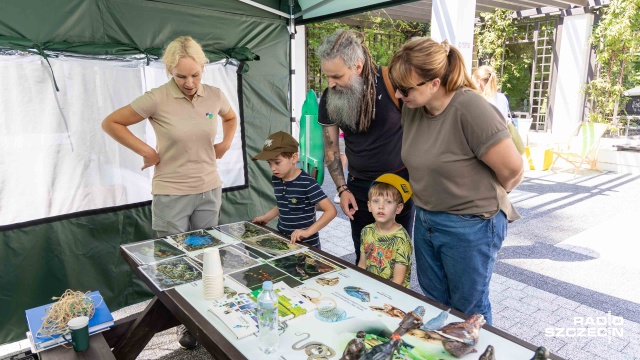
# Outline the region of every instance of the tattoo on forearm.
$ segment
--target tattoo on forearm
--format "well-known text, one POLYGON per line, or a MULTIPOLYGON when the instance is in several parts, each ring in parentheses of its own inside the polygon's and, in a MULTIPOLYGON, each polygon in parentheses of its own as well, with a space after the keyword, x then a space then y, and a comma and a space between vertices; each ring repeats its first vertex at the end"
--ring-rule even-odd
POLYGON ((339 153, 334 151, 333 156, 333 160, 327 163, 326 165, 333 180, 336 185, 340 185, 345 183, 343 169, 339 153))
POLYGON ((325 129, 323 133, 324 137, 325 155, 325 164, 328 170, 331 177, 336 185, 345 184, 343 169, 340 157, 339 151, 333 151, 334 143, 331 139, 328 129, 325 129))

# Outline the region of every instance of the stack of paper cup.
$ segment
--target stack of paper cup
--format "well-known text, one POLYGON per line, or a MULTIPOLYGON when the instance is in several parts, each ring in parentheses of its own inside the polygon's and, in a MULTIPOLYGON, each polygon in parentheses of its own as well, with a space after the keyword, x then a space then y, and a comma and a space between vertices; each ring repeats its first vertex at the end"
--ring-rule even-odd
POLYGON ((204 250, 203 259, 203 283, 205 300, 220 300, 224 295, 224 284, 223 271, 221 263, 219 250, 217 249, 208 249, 204 250))

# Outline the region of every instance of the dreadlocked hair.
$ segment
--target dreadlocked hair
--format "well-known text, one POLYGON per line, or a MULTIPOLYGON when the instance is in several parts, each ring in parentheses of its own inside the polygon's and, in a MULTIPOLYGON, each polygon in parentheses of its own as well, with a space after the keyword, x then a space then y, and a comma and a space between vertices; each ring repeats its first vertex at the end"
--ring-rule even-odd
POLYGON ((333 34, 324 39, 318 50, 318 55, 321 61, 326 60, 330 60, 340 57, 350 69, 356 66, 359 60, 363 62, 363 68, 361 74, 364 85, 364 97, 360 108, 357 132, 362 132, 367 131, 375 115, 375 100, 376 94, 375 77, 378 75, 376 66, 372 59, 370 52, 365 42, 365 37, 363 33, 351 30, 338 30, 333 34))

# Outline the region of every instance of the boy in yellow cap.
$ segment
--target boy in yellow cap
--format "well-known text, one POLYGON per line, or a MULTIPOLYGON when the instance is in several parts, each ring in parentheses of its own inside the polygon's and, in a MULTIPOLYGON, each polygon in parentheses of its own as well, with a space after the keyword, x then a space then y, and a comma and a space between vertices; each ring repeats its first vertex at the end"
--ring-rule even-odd
POLYGON ((252 158, 252 160, 266 160, 272 172, 272 183, 276 200, 276 206, 265 214, 251 220, 256 223, 265 224, 278 216, 278 230, 291 238, 292 244, 299 241, 307 245, 321 248, 318 231, 328 224, 337 215, 337 211, 317 182, 305 172, 297 167, 299 143, 288 133, 280 131, 270 135, 264 143, 263 151, 252 158), (317 203, 323 213, 317 221, 315 207, 317 203))
POLYGON ((368 209, 373 215, 375 222, 364 227, 361 233, 360 259, 358 266, 381 277, 386 278, 409 289, 410 282, 412 247, 410 237, 406 229, 395 221, 395 216, 401 212, 406 202, 412 195, 411 187, 407 181, 398 175, 388 173, 382 175, 375 180, 368 193, 368 209))

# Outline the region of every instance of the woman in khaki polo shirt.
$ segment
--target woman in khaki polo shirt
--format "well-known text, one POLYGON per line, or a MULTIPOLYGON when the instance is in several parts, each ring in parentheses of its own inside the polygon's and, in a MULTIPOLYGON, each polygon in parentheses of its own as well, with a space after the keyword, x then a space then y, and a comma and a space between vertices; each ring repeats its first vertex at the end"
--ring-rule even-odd
POLYGON ((511 139, 504 120, 499 111, 476 92, 475 86, 466 71, 461 53, 447 42, 439 43, 427 38, 417 38, 406 43, 392 58, 389 69, 396 88, 396 96, 404 102, 402 113, 403 137, 401 156, 408 169, 416 211, 414 230, 414 245, 419 283, 426 296, 469 315, 480 313, 491 325, 491 306, 489 300, 489 284, 498 252, 507 233, 507 223, 519 219, 519 215, 507 197, 507 193, 519 184, 523 176, 523 161, 511 139))
MULTIPOLYGON (((217 225, 221 203, 222 182, 217 170, 216 159, 220 159, 230 147, 237 125, 236 115, 225 96, 218 88, 201 83, 204 66, 208 61, 200 45, 190 37, 184 36, 176 39, 168 45, 162 59, 171 78, 166 84, 145 93, 130 104, 115 111, 104 119, 102 124, 103 130, 120 143, 143 157, 144 164, 141 169, 156 166, 152 183, 152 227, 159 237, 217 225), (150 120, 157 138, 157 151, 137 137, 126 127, 140 122, 146 118, 150 120), (217 115, 222 118, 223 141, 214 145, 217 130, 217 115)), ((195 339, 182 336, 180 344, 188 348, 195 347, 195 339)))

